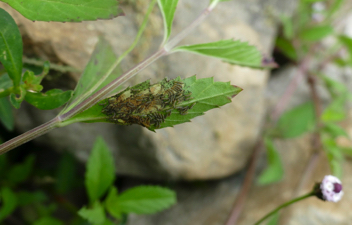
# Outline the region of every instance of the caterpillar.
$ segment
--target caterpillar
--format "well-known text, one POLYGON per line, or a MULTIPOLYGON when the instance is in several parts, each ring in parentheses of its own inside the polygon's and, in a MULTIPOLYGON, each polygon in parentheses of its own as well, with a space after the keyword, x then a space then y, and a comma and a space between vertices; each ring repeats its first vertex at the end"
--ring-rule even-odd
POLYGON ((108 98, 103 101, 103 107, 102 112, 107 116, 107 120, 113 123, 124 125, 138 124, 149 129, 159 128, 167 117, 171 116, 173 110, 175 109, 179 111, 181 115, 187 114, 187 111, 193 107, 195 103, 191 104, 190 106, 180 107, 178 105, 183 102, 192 99, 192 92, 187 90, 186 86, 182 81, 176 80, 169 80, 166 78, 160 82, 152 85, 150 85, 149 80, 133 87, 130 87, 119 93, 113 96, 108 98))

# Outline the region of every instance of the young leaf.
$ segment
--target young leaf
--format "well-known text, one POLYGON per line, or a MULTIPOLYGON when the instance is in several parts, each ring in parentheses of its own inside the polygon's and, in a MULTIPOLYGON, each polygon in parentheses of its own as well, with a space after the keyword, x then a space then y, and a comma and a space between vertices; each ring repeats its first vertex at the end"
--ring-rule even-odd
POLYGON ((348 96, 344 95, 341 95, 333 100, 323 112, 321 116, 322 121, 327 122, 337 122, 342 120, 346 118, 346 112, 345 108, 346 98, 348 96))
POLYGON ((258 179, 258 183, 261 185, 265 185, 276 182, 280 181, 283 178, 284 172, 283 166, 281 161, 280 156, 276 149, 272 140, 268 138, 265 138, 265 144, 267 151, 267 156, 268 164, 267 168, 263 171, 258 179))
POLYGON ((23 76, 23 82, 25 83, 27 91, 28 90, 29 90, 33 91, 38 92, 42 91, 43 87, 44 86, 40 85, 41 82, 44 77, 45 76, 36 76, 34 73, 34 72, 26 70, 23 76))
POLYGON ((17 87, 20 83, 21 79, 22 67, 22 60, 23 48, 21 35, 17 26, 15 22, 11 16, 4 10, 0 8, 0 25, 1 23, 0 30, 0 62, 2 63, 10 77, 13 81, 14 86, 17 87))
POLYGON ((105 207, 108 212, 114 217, 119 220, 121 220, 123 213, 122 209, 119 203, 118 194, 118 192, 116 188, 114 187, 113 186, 110 190, 108 195, 105 201, 105 207))
POLYGON ((66 113, 67 112, 86 98, 93 94, 116 78, 121 74, 121 70, 118 68, 114 70, 111 74, 107 76, 102 76, 108 73, 110 68, 117 59, 111 47, 108 42, 102 38, 100 38, 90 59, 74 91, 73 96, 68 104, 65 108, 60 114, 66 113))
POLYGON ((331 122, 329 123, 325 123, 323 129, 323 130, 334 138, 336 138, 340 136, 349 137, 347 133, 343 128, 336 124, 331 122))
POLYGON ((155 213, 168 208, 172 205, 176 203, 176 195, 174 191, 162 187, 154 186, 139 186, 129 189, 118 196, 117 195, 108 202, 107 206, 110 212, 116 212, 116 210, 120 210, 125 213, 148 214, 155 213))
POLYGON ((15 194, 12 190, 7 187, 3 187, 1 190, 0 195, 0 201, 1 199, 2 206, 0 209, 0 222, 2 221, 14 211, 17 205, 17 198, 15 194))
POLYGON ((305 41, 318 41, 332 34, 334 31, 333 27, 329 25, 321 25, 319 26, 308 28, 302 31, 299 35, 300 38, 305 41))
POLYGON ((283 28, 283 34, 286 39, 291 40, 293 38, 294 34, 293 23, 292 18, 284 15, 280 17, 283 28))
POLYGON ((173 52, 180 51, 185 51, 194 53, 213 57, 221 59, 226 62, 237 65, 258 68, 270 67, 274 67, 274 63, 268 63, 266 57, 265 59, 255 46, 252 46, 245 42, 237 41, 231 39, 214 42, 208 43, 177 47, 173 49, 173 52))
POLYGON ((7 130, 12 131, 14 128, 14 119, 11 105, 8 99, 4 97, 2 98, 0 98, 0 120, 7 130))
POLYGON ((315 117, 313 104, 311 102, 307 102, 294 108, 290 110, 285 112, 280 118, 277 124, 277 133, 283 138, 293 138, 298 136, 313 129, 315 124, 315 117))
POLYGON ((53 225, 61 225, 65 224, 61 221, 55 218, 47 216, 48 217, 43 217, 33 223, 33 225, 50 225, 48 224, 53 225))
POLYGON ((26 89, 22 86, 20 86, 20 93, 18 98, 15 93, 11 93, 10 96, 10 101, 13 106, 17 109, 19 109, 21 104, 25 97, 27 93, 26 89))
POLYGON ((45 93, 41 93, 27 92, 25 99, 27 102, 38 108, 42 110, 49 110, 57 108, 68 102, 71 97, 73 93, 73 91, 65 91, 65 92, 59 89, 54 89, 50 90, 45 93))
POLYGON ((341 148, 338 146, 333 138, 325 136, 323 136, 322 141, 325 152, 326 152, 330 167, 331 170, 334 175, 341 178, 342 176, 342 165, 344 157, 343 156, 341 148))
POLYGON ((325 76, 320 76, 324 82, 326 87, 328 88, 328 90, 334 99, 335 99, 344 95, 346 95, 350 94, 348 88, 342 83, 330 78, 331 77, 325 76))
POLYGON ((8 171, 8 180, 14 183, 20 183, 24 181, 28 178, 32 171, 35 160, 35 158, 33 155, 29 155, 25 160, 23 163, 15 165, 8 171))
POLYGON ((115 0, 106 0, 102 1, 98 0, 74 0, 76 1, 68 0, 53 0, 49 1, 45 0, 1 0, 8 4, 19 12, 25 17, 30 20, 46 21, 69 22, 77 22, 90 20, 105 19, 110 19, 114 18, 123 14, 121 9, 119 7, 119 2, 115 0))
POLYGON ((104 211, 104 209, 101 204, 97 201, 96 201, 91 208, 84 207, 79 210, 78 213, 81 217, 85 219, 89 222, 93 224, 103 224, 106 219, 104 211))
POLYGON ((158 3, 163 17, 164 25, 164 39, 163 43, 165 43, 168 39, 170 35, 172 27, 172 25, 174 17, 174 13, 175 13, 178 2, 178 0, 158 0, 158 3))
POLYGON ((95 143, 92 151, 87 163, 87 168, 85 176, 85 183, 90 202, 94 202, 100 198, 107 190, 112 184, 114 180, 115 176, 114 164, 112 156, 109 151, 108 147, 102 138, 98 137, 95 143))
POLYGON ((295 61, 297 60, 297 54, 295 49, 291 42, 283 38, 278 37, 276 41, 276 47, 282 51, 286 56, 295 61))

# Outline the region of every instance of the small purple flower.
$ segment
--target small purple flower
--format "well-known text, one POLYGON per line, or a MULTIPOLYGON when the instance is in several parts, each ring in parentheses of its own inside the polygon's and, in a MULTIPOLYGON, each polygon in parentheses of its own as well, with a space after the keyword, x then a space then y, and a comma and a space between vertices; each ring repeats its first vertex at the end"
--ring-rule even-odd
POLYGON ((320 185, 321 195, 322 193, 322 199, 327 201, 336 202, 337 202, 342 198, 343 194, 341 181, 336 177, 331 175, 326 175, 320 185))

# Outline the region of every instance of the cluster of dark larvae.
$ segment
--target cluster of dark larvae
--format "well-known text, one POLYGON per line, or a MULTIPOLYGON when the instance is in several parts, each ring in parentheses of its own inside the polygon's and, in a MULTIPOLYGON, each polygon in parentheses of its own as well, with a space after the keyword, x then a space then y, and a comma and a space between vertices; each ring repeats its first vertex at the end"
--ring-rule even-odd
POLYGON ((138 85, 127 89, 114 96, 107 98, 102 112, 108 116, 109 121, 118 124, 125 125, 138 124, 147 128, 159 128, 161 123, 163 123, 168 116, 170 116, 173 110, 177 110, 182 115, 187 114, 187 111, 193 107, 195 103, 184 106, 180 106, 180 103, 191 99, 191 92, 186 90, 184 83, 175 79, 170 81, 166 78, 160 82, 150 86, 149 80, 138 85))

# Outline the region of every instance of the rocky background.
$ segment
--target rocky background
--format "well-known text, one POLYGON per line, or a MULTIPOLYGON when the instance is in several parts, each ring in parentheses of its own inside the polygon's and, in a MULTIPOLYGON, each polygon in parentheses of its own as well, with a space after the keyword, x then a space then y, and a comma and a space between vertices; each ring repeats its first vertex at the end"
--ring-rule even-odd
MULTIPOLYGON (((174 78, 178 76, 187 77, 195 74, 199 77, 213 77, 217 81, 228 81, 244 89, 231 103, 219 109, 212 110, 188 123, 152 132, 139 126, 122 127, 110 124, 74 124, 53 131, 34 141, 48 148, 58 151, 70 150, 80 161, 86 161, 97 135, 102 135, 113 152, 118 170, 117 174, 123 178, 123 189, 142 183, 167 183, 177 191, 178 204, 168 210, 154 215, 142 216, 132 216, 128 224, 159 225, 211 225, 224 224, 240 189, 245 173, 245 167, 262 130, 267 116, 273 109, 295 73, 296 68, 283 66, 273 72, 262 70, 256 70, 227 64, 215 59, 183 53, 176 53, 160 60, 139 74, 130 84, 136 83, 151 78, 152 83, 163 77, 174 78)), ((125 51, 132 42, 149 1, 141 0, 123 1, 123 8, 126 15, 112 20, 75 23, 34 22, 27 20, 2 2, 0 6, 11 13, 19 25, 25 45, 24 52, 27 57, 35 57, 83 70, 101 34, 111 43, 117 55, 125 51)), ((192 44, 232 38, 243 40, 255 45, 266 55, 271 55, 279 26, 279 15, 290 16, 294 11, 298 0, 256 0, 222 2, 201 25, 181 43, 192 44)), ((330 171, 325 158, 321 156, 309 182, 296 193, 310 155, 310 134, 294 139, 275 141, 285 168, 285 178, 282 182, 267 186, 253 186, 250 191, 239 224, 252 224, 267 212, 296 195, 307 192, 315 182, 319 181, 330 171)), ((292 225, 351 224, 352 218, 350 211, 352 207, 352 179, 347 172, 352 170, 352 164, 346 160, 344 167, 345 175, 343 180, 345 196, 342 201, 336 204, 323 202, 313 198, 299 203, 284 211, 281 223, 292 225)), ((157 8, 152 14, 146 33, 134 52, 123 61, 122 69, 126 70, 155 50, 162 39, 163 25, 157 8)), ((56 115, 56 111, 40 111, 31 106, 23 104, 21 110, 16 111, 16 127, 19 132, 24 132, 51 119, 56 115)), ((179 32, 193 20, 208 4, 208 0, 197 1, 181 0, 176 11, 173 33, 179 32)), ((79 73, 71 73, 58 76, 49 76, 46 81, 48 87, 59 87, 72 90, 79 77, 79 73)), ((303 80, 288 104, 289 109, 311 97, 309 91, 303 80)), ((352 71, 328 66, 327 71, 352 88, 352 71)), ((352 110, 349 110, 349 119, 342 124, 352 138, 352 110)), ((351 29, 352 15, 343 17, 342 29, 351 29)), ((326 91, 320 87, 319 91, 325 102, 330 99, 326 91)), ((265 157, 262 153, 258 173, 265 167, 265 157)), ((341 143, 352 146, 351 141, 344 139, 341 143)))

